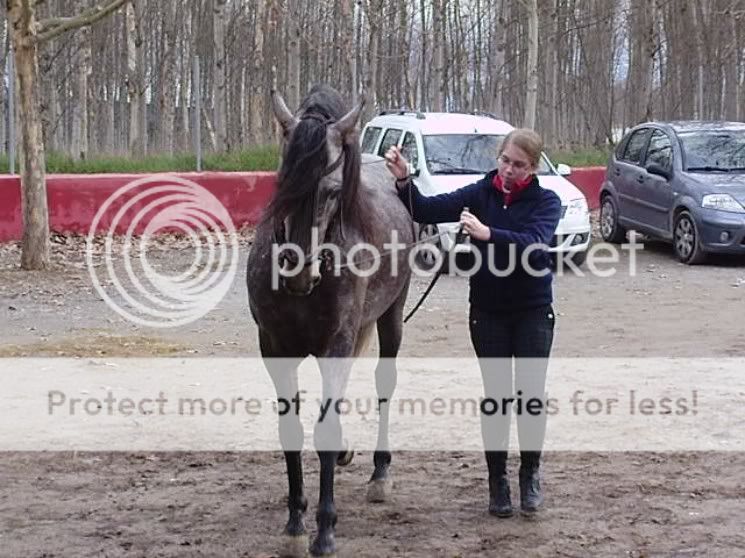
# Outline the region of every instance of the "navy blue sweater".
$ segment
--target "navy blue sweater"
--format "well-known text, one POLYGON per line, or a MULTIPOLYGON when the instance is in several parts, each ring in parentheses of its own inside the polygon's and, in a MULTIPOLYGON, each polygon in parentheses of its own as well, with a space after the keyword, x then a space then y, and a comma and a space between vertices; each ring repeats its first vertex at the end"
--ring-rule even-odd
POLYGON ((490 171, 483 179, 452 192, 433 196, 423 196, 411 180, 399 192, 400 198, 411 212, 414 220, 420 223, 458 222, 464 206, 492 231, 489 241, 471 240, 472 245, 480 252, 482 265, 471 275, 469 302, 478 309, 494 313, 510 312, 545 305, 552 303, 552 277, 550 257, 546 249, 536 249, 537 244, 549 245, 560 219, 561 201, 555 193, 540 186, 537 177, 505 208, 504 195, 491 184, 497 171, 490 171), (526 259, 528 266, 523 265, 523 255, 528 248, 530 252, 526 259))

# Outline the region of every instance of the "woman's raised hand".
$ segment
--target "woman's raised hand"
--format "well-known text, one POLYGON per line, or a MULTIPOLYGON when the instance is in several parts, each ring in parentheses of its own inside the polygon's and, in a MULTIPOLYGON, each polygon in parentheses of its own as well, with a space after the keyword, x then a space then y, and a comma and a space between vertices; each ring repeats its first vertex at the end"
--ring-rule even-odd
POLYGON ((409 163, 401 153, 399 149, 395 146, 391 146, 387 151, 385 155, 386 165, 388 169, 397 179, 402 180, 409 176, 409 163))

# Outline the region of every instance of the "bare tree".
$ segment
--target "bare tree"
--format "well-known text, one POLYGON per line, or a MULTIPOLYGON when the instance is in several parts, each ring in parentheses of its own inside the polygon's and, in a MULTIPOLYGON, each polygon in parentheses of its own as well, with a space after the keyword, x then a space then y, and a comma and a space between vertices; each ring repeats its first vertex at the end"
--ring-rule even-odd
POLYGON ((38 46, 39 42, 51 39, 65 32, 89 25, 107 16, 125 4, 126 0, 113 0, 86 10, 74 17, 60 17, 37 22, 35 10, 36 0, 7 0, 6 16, 11 28, 13 46, 15 53, 21 120, 22 166, 21 182, 24 225, 21 265, 23 269, 36 270, 47 268, 49 261, 49 226, 45 174, 45 151, 40 113, 38 46))
POLYGON ((142 157, 146 151, 147 145, 147 134, 146 121, 143 117, 146 111, 144 73, 144 46, 142 32, 143 0, 132 0, 126 5, 127 45, 127 90, 129 98, 129 150, 133 155, 142 157))
MULTIPOLYGON (((313 84, 323 80, 337 87, 350 102, 363 89, 368 98, 365 119, 381 106, 411 106, 425 110, 490 111, 509 121, 534 126, 552 147, 604 146, 626 127, 648 118, 742 118, 745 114, 745 0, 686 0, 289 0, 133 0, 127 14, 108 19, 86 36, 81 32, 72 39, 38 42, 42 136, 47 146, 76 157, 112 152, 138 157, 148 151, 191 151, 191 127, 199 116, 204 147, 220 151, 275 141, 275 131, 266 96, 271 84, 272 66, 290 104, 294 106, 313 84), (200 57, 202 112, 195 116, 192 62, 200 57)), ((47 33, 63 9, 89 10, 78 0, 47 0, 35 3, 37 18, 51 23, 38 33, 47 33)))
MULTIPOLYGON (((78 74, 75 83, 73 100, 72 123, 71 152, 75 160, 85 159, 88 153, 88 79, 91 73, 91 48, 89 28, 84 27, 76 33, 76 40, 78 63, 78 74)), ((81 12, 85 9, 87 2, 83 0, 77 0, 75 4, 76 10, 81 12)))
POLYGON ((521 0, 528 13, 528 50, 525 112, 523 120, 523 126, 530 128, 535 128, 538 95, 538 62, 539 40, 539 23, 538 4, 537 0, 521 0))
POLYGON ((214 0, 213 26, 215 73, 213 87, 214 113, 214 124, 216 140, 216 149, 224 152, 228 144, 227 133, 227 106, 226 61, 225 34, 226 0, 214 0))

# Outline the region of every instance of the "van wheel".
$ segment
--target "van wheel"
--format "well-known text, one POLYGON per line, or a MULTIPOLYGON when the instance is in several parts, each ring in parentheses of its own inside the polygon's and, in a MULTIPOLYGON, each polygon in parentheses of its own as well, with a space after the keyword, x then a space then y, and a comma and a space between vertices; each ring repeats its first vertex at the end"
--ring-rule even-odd
POLYGON ((604 196, 601 203, 600 218, 600 229, 601 235, 604 241, 618 244, 624 242, 627 236, 627 231, 623 226, 619 224, 618 219, 619 215, 617 206, 611 195, 604 196))
POLYGON ((700 240, 694 219, 688 211, 683 211, 675 218, 673 244, 675 254, 678 260, 686 264, 693 265, 703 263, 706 258, 706 253, 702 250, 700 240))

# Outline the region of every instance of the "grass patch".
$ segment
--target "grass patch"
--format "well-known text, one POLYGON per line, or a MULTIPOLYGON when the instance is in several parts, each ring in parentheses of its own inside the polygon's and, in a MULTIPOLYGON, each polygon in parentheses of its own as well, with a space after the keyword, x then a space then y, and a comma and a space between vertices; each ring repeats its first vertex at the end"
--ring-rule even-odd
POLYGON ((572 167, 601 166, 606 166, 611 151, 610 147, 606 149, 596 148, 588 148, 573 150, 559 150, 549 153, 551 160, 554 164, 564 163, 572 167))
MULTIPOLYGON (((139 159, 134 159, 124 156, 98 156, 82 161, 75 161, 67 155, 56 153, 47 153, 47 172, 73 174, 190 172, 196 171, 196 157, 192 154, 160 155, 152 155, 139 159)), ((206 171, 276 171, 279 164, 279 148, 275 146, 263 146, 244 150, 225 153, 210 153, 204 155, 202 169, 206 171)), ((561 150, 549 152, 549 156, 555 164, 564 163, 573 167, 594 166, 606 166, 610 149, 587 148, 569 151, 561 150)), ((6 154, 0 154, 0 173, 9 173, 8 159, 6 154)), ((16 163, 16 173, 20 167, 16 163)))
MULTIPOLYGON (((56 153, 47 153, 47 173, 91 174, 106 173, 149 173, 172 172, 192 172, 196 170, 196 156, 192 154, 160 155, 151 155, 137 160, 123 156, 99 156, 81 161, 75 161, 67 155, 56 153)), ((202 169, 206 171, 257 171, 276 170, 279 162, 279 149, 275 146, 263 146, 248 150, 225 153, 215 153, 205 154, 202 163, 202 169)), ((9 173, 8 157, 3 153, 0 157, 0 172, 9 173)), ((16 163, 16 173, 20 167, 16 163)))

